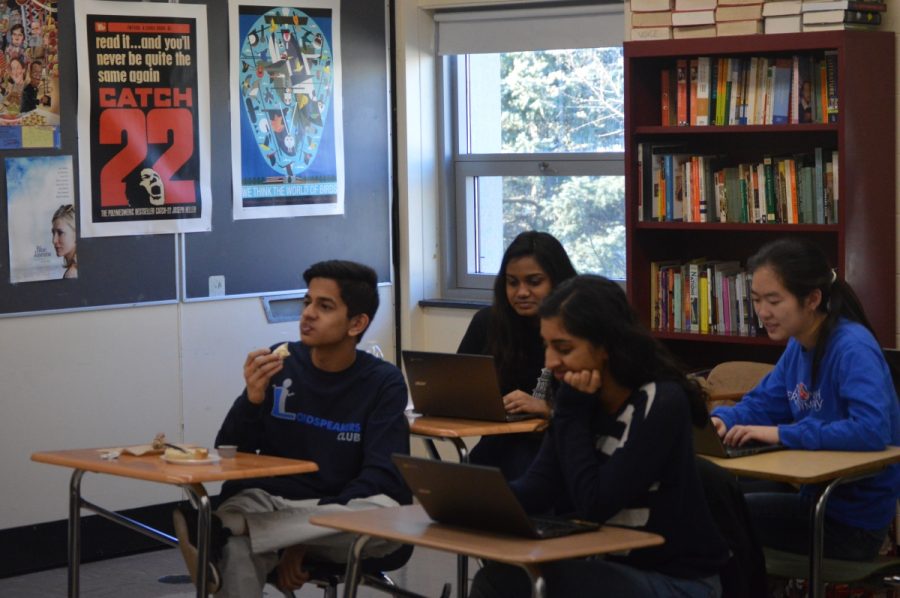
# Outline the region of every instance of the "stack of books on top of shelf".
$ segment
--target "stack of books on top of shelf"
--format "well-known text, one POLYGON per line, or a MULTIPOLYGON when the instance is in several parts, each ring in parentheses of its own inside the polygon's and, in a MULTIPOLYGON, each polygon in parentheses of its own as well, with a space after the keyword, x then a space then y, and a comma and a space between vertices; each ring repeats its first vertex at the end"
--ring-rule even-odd
POLYGON ((657 331, 709 334, 755 336, 760 335, 762 326, 753 309, 750 291, 750 274, 738 261, 699 258, 683 263, 676 261, 654 261, 650 263, 650 328, 657 331))
POLYGON ((879 26, 887 6, 884 0, 631 0, 631 40, 639 40, 706 37, 763 33, 769 34, 842 29, 871 29, 879 26))
POLYGON ((814 31, 852 29, 873 29, 878 27, 882 20, 882 14, 888 8, 883 0, 868 0, 864 1, 846 0, 802 0, 802 31, 814 31))
POLYGON ((837 91, 839 77, 836 50, 826 50, 791 56, 767 56, 719 57, 701 56, 676 58, 667 66, 660 67, 660 125, 665 127, 682 126, 702 126, 820 124, 838 122, 840 109, 837 91))
POLYGON ((888 8, 883 0, 768 0, 763 6, 763 13, 766 34, 848 29, 873 29, 881 24, 882 14, 888 8))
POLYGON ((763 29, 762 10, 764 0, 631 0, 631 23, 633 40, 709 37, 732 35, 744 35, 762 33, 763 29))

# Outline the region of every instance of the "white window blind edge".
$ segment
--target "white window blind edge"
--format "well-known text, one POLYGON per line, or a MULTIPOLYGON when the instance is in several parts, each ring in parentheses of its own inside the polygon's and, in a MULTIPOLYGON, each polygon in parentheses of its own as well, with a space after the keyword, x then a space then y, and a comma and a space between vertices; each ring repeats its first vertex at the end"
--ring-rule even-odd
POLYGON ((606 5, 595 7, 572 7, 568 10, 556 9, 521 9, 509 11, 491 11, 475 13, 445 13, 436 15, 438 53, 442 55, 506 52, 615 46, 621 44, 624 38, 624 15, 621 5, 606 5), (513 13, 519 14, 518 18, 512 18, 513 13))

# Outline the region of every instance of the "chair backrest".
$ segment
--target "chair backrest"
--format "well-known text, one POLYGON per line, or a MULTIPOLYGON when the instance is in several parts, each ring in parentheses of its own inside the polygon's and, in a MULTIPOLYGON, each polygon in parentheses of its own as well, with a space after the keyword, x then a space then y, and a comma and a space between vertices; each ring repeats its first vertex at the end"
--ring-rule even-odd
POLYGON ((746 361, 729 361, 718 364, 710 370, 703 384, 709 396, 710 407, 726 404, 732 404, 753 388, 774 368, 774 364, 746 361))
POLYGON ((900 349, 892 348, 882 348, 883 353, 890 369, 895 390, 900 398, 900 349))

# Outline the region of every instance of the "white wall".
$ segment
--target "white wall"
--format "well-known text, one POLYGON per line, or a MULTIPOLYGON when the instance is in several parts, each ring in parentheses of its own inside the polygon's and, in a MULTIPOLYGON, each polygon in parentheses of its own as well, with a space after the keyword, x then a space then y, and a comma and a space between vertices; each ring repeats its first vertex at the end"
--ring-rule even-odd
MULTIPOLYGON (((67 518, 68 482, 71 470, 30 461, 30 454, 40 450, 119 446, 149 442, 160 431, 170 438, 211 446, 223 416, 243 387, 242 364, 247 351, 299 336, 297 323, 267 324, 260 300, 253 298, 68 313, 0 319, 0 390, 4 414, 0 426, 0 474, 4 480, 0 496, 0 529, 67 518)), ((87 473, 81 483, 86 498, 110 509, 124 509, 181 499, 178 488, 87 473)), ((377 341, 388 360, 394 361, 394 324, 391 285, 380 286, 381 307, 363 341, 377 341)))

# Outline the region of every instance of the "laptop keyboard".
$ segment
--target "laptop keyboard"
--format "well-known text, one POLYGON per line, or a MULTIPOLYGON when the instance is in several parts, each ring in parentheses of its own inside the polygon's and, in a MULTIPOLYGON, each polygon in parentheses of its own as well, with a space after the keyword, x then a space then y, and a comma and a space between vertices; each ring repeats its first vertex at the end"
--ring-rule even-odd
POLYGON ((751 441, 746 444, 739 446, 724 446, 729 457, 741 457, 756 454, 762 452, 766 452, 782 448, 780 444, 773 445, 756 441, 751 441))
POLYGON ((566 519, 543 517, 530 517, 533 523, 539 537, 543 539, 548 538, 560 537, 577 533, 595 531, 600 527, 597 523, 574 521, 566 519))

